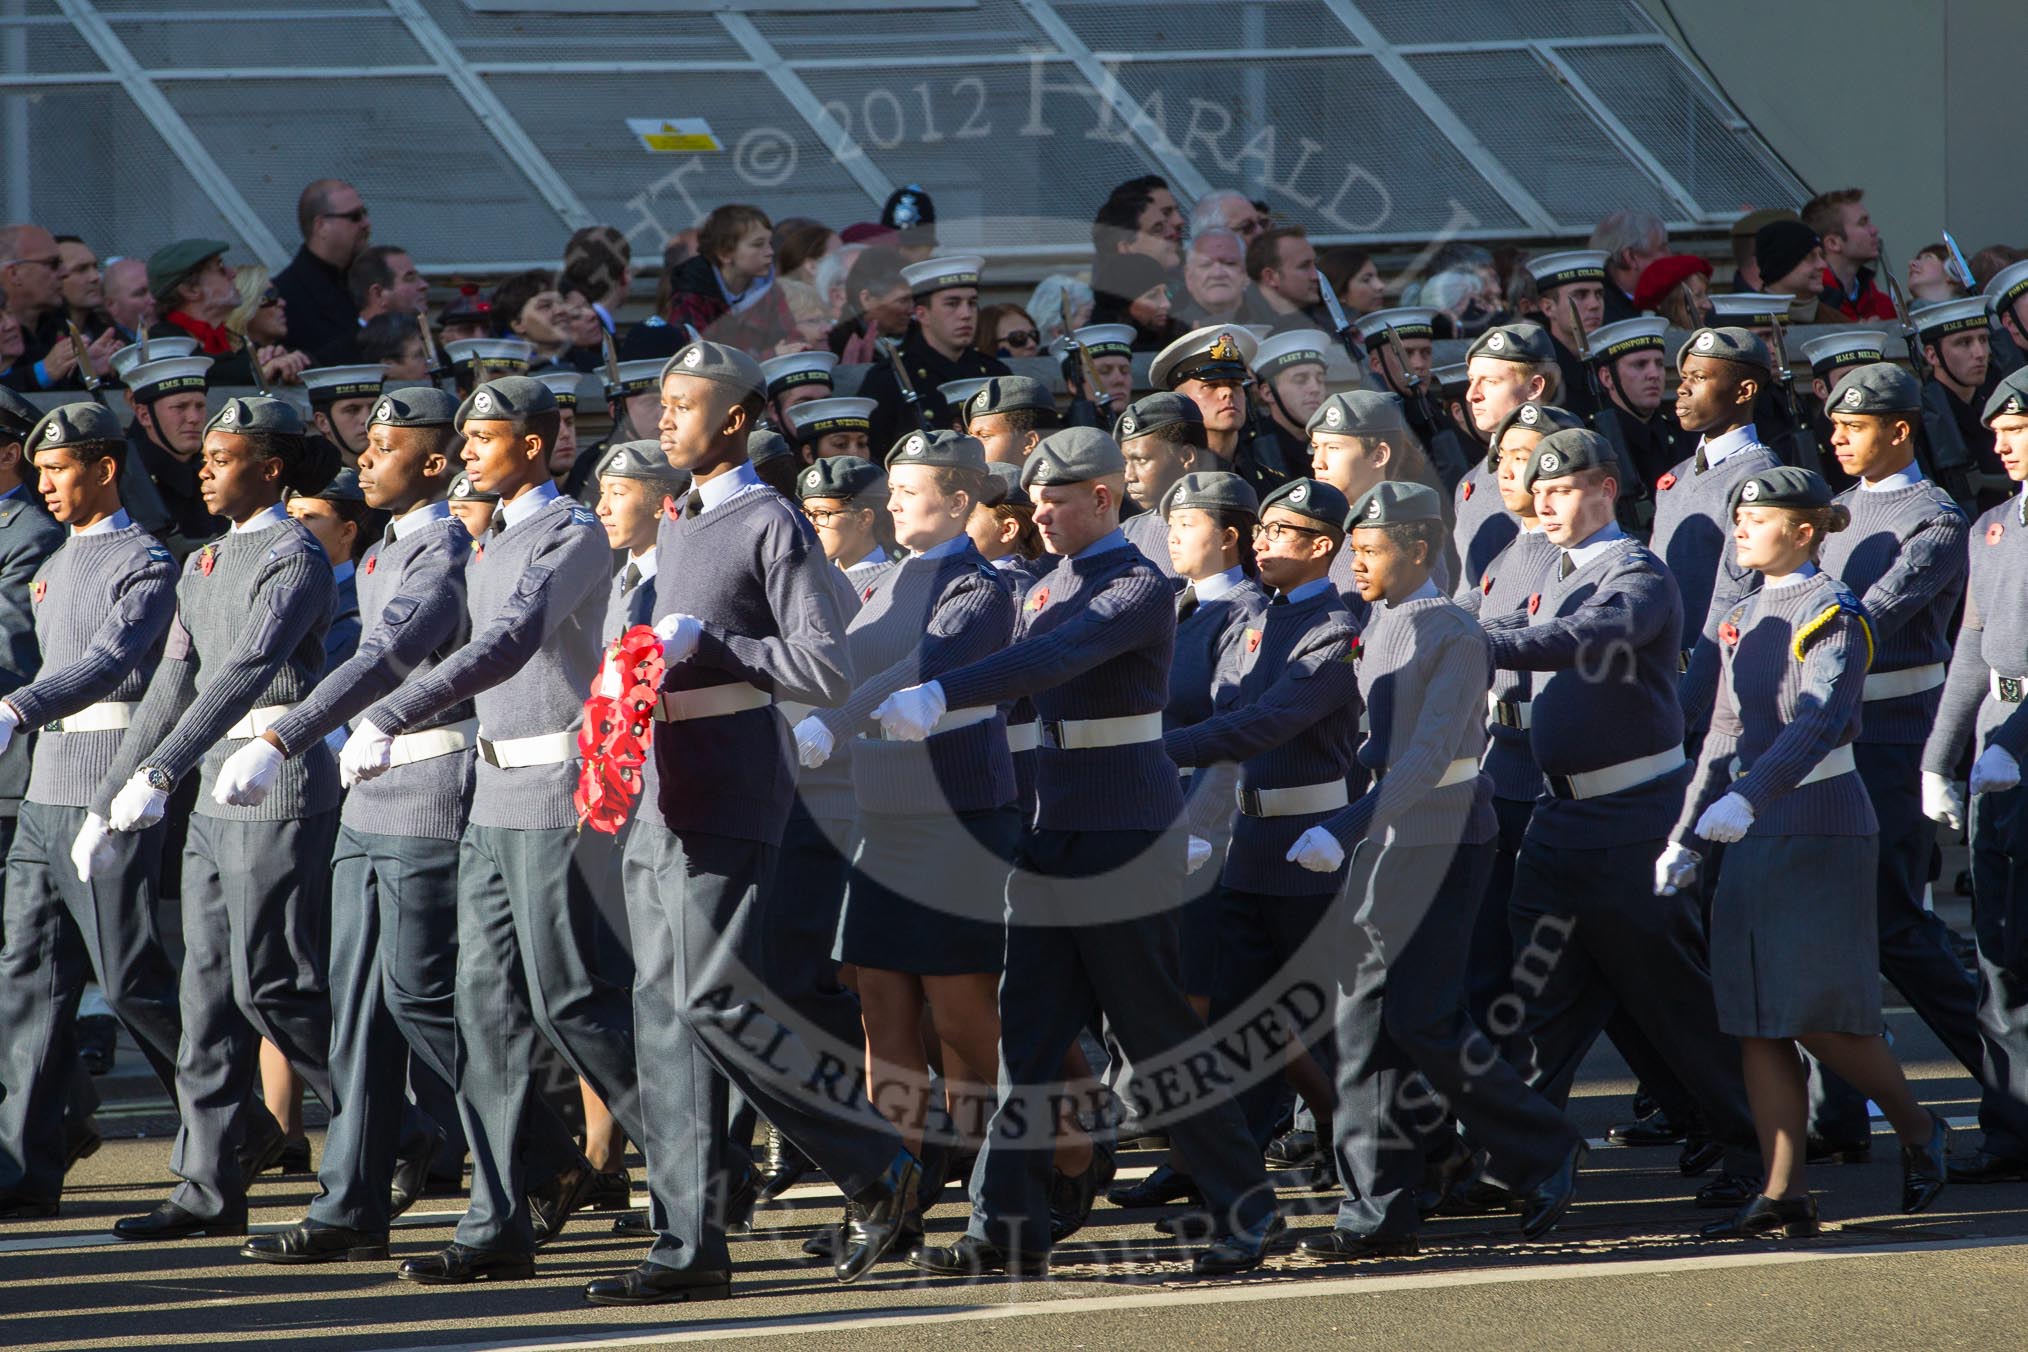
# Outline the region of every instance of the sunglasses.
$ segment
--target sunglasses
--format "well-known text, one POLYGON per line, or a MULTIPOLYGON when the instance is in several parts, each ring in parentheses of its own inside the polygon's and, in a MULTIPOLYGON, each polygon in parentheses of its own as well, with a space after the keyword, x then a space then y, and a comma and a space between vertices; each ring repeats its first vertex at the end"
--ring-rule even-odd
POLYGON ((270 289, 263 293, 258 302, 258 308, 270 308, 281 303, 281 298, 276 290, 270 289))
POLYGON ((1003 333, 1001 339, 1003 344, 1010 347, 1039 345, 1041 337, 1039 330, 1033 329, 1020 329, 1003 333))
POLYGON ((346 212, 327 212, 321 213, 322 218, 343 219, 359 225, 368 219, 368 210, 364 205, 346 212))

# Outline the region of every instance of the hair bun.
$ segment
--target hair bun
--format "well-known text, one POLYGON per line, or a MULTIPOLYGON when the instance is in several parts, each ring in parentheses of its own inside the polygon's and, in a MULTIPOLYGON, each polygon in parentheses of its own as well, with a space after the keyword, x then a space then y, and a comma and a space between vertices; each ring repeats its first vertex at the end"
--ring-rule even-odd
POLYGON ((1832 504, 1828 510, 1826 525, 1827 534, 1842 532, 1850 526, 1852 519, 1850 509, 1842 504, 1832 504))

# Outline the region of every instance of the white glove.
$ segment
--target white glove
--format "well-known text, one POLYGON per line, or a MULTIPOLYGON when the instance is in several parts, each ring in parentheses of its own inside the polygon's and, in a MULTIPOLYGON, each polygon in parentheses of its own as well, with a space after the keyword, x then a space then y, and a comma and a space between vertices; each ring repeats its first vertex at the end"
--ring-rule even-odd
POLYGON ((2020 766, 2015 757, 2000 746, 1990 746, 1976 759, 1970 772, 1968 790, 1974 796, 1986 793, 2007 791, 2018 786, 2021 780, 2020 766))
POLYGON ((689 659, 696 651, 701 635, 701 622, 693 616, 682 614, 671 614, 654 625, 654 633, 663 642, 663 658, 665 665, 673 666, 689 659))
POLYGON ((8 703, 0 700, 0 754, 4 754, 11 742, 13 736, 21 721, 18 712, 8 703))
POLYGON ((214 801, 222 806, 258 806, 265 800, 286 760, 282 753, 263 738, 254 738, 229 755, 220 768, 213 790, 214 801))
POLYGON ((1670 842, 1655 862, 1654 891, 1657 896, 1673 896, 1694 885, 1702 856, 1682 844, 1670 842))
POLYGON ((925 740, 948 707, 940 682, 932 681, 925 684, 907 688, 893 693, 875 709, 872 716, 881 723, 884 736, 890 740, 919 741, 925 740))
POLYGON ((346 742, 340 756, 341 786, 348 788, 359 782, 375 778, 390 769, 392 737, 368 720, 362 720, 346 742))
POLYGON ((805 768, 819 768, 833 755, 836 740, 823 722, 814 715, 809 715, 799 722, 793 730, 800 764, 805 768))
POLYGON ((1322 826, 1312 826, 1300 836, 1285 856, 1288 861, 1296 863, 1308 870, 1323 873, 1334 872, 1344 863, 1345 850, 1336 837, 1322 826))
POLYGON ((1949 826, 1953 831, 1962 832, 1967 808, 1965 786, 1940 773, 1924 771, 1921 776, 1922 809, 1925 816, 1931 820, 1949 826))
POLYGON ((1186 866, 1186 874, 1193 874, 1200 870, 1210 859, 1213 852, 1211 842, 1201 837, 1190 835, 1187 841, 1186 866))
POLYGON ((115 845, 106 819, 95 812, 89 813, 74 842, 71 852, 71 859, 81 882, 89 882, 96 876, 103 876, 112 866, 115 855, 115 845))
POLYGON ((1730 792, 1706 809, 1695 825, 1695 834, 1712 843, 1731 843, 1742 839, 1753 824, 1755 813, 1749 802, 1737 792, 1730 792))
POLYGON ((132 832, 148 828, 161 820, 167 809, 168 794, 151 786, 142 773, 138 772, 118 791, 110 806, 108 825, 116 832, 132 832))

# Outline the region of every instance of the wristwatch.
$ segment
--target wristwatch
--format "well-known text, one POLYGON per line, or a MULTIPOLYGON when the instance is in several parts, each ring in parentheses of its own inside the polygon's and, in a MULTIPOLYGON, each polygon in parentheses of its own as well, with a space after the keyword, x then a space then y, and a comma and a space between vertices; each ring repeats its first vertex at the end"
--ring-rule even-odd
POLYGON ((165 770, 152 766, 142 766, 138 773, 152 789, 165 794, 173 792, 176 782, 165 770))

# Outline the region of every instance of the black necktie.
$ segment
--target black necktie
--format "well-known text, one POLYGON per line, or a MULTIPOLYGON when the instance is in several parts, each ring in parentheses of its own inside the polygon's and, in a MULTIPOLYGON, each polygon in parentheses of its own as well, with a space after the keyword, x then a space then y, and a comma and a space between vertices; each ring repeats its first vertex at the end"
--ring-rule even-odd
POLYGON ((641 582, 641 573, 637 563, 630 560, 623 570, 621 577, 620 592, 623 597, 628 594, 641 582))
POLYGON ((700 493, 693 489, 683 506, 682 513, 684 519, 689 520, 697 518, 703 509, 700 493))
POLYGON ((1694 453, 1694 467, 1695 473, 1700 474, 1705 473, 1708 467, 1704 446, 1700 444, 1694 453))
POLYGON ((1199 600, 1194 584, 1186 584, 1185 588, 1178 594, 1176 605, 1176 616, 1179 623, 1190 616, 1198 606, 1199 600))
POLYGON ((1572 556, 1567 550, 1561 553, 1558 574, 1559 581, 1566 578, 1576 569, 1572 556))

